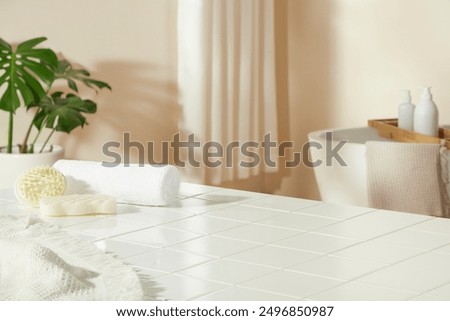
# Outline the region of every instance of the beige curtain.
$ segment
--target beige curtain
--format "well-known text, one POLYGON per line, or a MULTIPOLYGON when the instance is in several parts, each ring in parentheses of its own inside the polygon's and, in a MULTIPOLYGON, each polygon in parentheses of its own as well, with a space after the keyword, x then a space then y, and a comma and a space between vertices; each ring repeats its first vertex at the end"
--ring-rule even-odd
MULTIPOLYGON (((203 143, 210 141, 220 142, 224 147, 235 140, 241 144, 249 141, 262 142, 266 134, 270 133, 272 141, 277 141, 277 125, 274 32, 274 0, 180 0, 178 11, 178 57, 180 101, 183 116, 181 126, 185 134, 194 133, 196 138, 203 143)), ((232 158, 232 166, 221 166, 217 168, 207 168, 203 166, 199 174, 198 169, 195 175, 200 176, 203 183, 218 184, 229 181, 248 179, 277 169, 264 165, 262 152, 260 148, 251 150, 258 152, 261 157, 260 165, 250 168, 239 166, 243 156, 235 152, 232 158)), ((276 156, 276 149, 271 149, 273 160, 276 156)), ((197 155, 200 160, 202 155, 197 155)))

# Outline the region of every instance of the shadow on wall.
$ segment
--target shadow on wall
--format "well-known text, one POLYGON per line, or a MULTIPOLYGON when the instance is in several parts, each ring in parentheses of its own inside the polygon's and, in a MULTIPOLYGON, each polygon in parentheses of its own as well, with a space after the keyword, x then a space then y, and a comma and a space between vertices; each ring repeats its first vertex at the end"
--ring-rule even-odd
POLYGON ((130 162, 140 162, 142 153, 137 147, 132 147, 124 151, 123 147, 124 133, 129 133, 130 141, 138 142, 144 145, 144 162, 149 162, 149 153, 153 153, 150 157, 159 162, 162 158, 161 141, 170 141, 178 129, 180 114, 180 110, 178 106, 176 84, 171 80, 167 80, 167 72, 164 68, 146 63, 137 63, 121 61, 109 61, 100 63, 95 67, 96 73, 92 75, 107 82, 112 86, 112 92, 103 91, 94 98, 98 105, 97 114, 88 116, 89 125, 82 129, 78 130, 71 135, 59 135, 57 143, 66 146, 66 158, 88 159, 100 161, 113 161, 113 157, 108 157, 103 154, 102 147, 107 141, 115 141, 121 144, 120 148, 109 148, 113 151, 119 153, 122 157, 130 151, 129 156, 130 162), (154 142, 155 149, 149 150, 146 144, 150 141, 154 142))
MULTIPOLYGON (((307 143, 307 134, 312 131, 332 126, 333 106, 333 57, 334 53, 333 32, 333 16, 336 4, 332 1, 322 0, 297 1, 293 0, 277 0, 278 24, 277 41, 286 43, 286 54, 278 58, 278 65, 282 66, 281 70, 285 70, 286 76, 280 75, 278 81, 281 86, 288 89, 282 97, 285 101, 279 103, 282 105, 288 103, 288 115, 281 114, 280 123, 290 124, 288 139, 293 141, 296 147, 294 151, 301 151, 302 146, 307 143)), ((299 167, 291 169, 290 176, 284 182, 281 190, 276 193, 312 199, 319 199, 319 193, 312 168, 301 165, 299 167)), ((277 44, 277 52, 281 46, 277 44)))
MULTIPOLYGON (((274 1, 275 43, 276 74, 277 94, 277 117, 278 135, 280 142, 292 140, 290 136, 291 127, 289 120, 289 72, 288 39, 288 0, 279 0, 274 1)), ((292 169, 284 167, 279 168, 278 175, 271 174, 267 176, 265 184, 272 187, 272 193, 280 189, 283 179, 291 175, 292 169)), ((284 163, 293 156, 291 152, 287 151, 286 155, 279 160, 284 163)))

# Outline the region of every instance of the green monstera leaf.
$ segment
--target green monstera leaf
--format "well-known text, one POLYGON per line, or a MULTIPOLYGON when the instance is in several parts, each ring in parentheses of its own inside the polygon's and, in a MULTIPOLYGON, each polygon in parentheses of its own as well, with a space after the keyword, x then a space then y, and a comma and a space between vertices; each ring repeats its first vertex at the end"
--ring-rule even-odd
POLYGON ((87 124, 86 117, 82 114, 92 114, 96 112, 97 106, 95 102, 87 99, 83 99, 76 95, 70 94, 65 95, 61 92, 56 92, 51 95, 43 98, 40 103, 40 111, 35 115, 33 123, 38 129, 42 129, 44 127, 53 129, 60 132, 70 133, 74 129, 81 126, 82 127, 87 124))
POLYGON ((58 60, 56 55, 51 49, 43 48, 34 48, 48 38, 43 37, 28 40, 19 44, 15 50, 7 42, 0 38, 0 88, 4 88, 4 92, 0 98, 0 109, 10 112, 15 112, 16 109, 20 107, 22 102, 27 106, 38 104, 41 99, 46 96, 46 90, 44 86, 49 87, 52 83, 55 76, 54 70, 57 66, 58 60))
POLYGON ((68 85, 73 91, 78 92, 78 87, 75 81, 78 81, 82 83, 86 86, 95 90, 107 88, 111 91, 111 87, 105 82, 97 80, 90 78, 90 74, 87 70, 83 69, 74 69, 71 63, 64 59, 58 60, 58 65, 55 72, 55 78, 62 79, 66 80, 68 85))

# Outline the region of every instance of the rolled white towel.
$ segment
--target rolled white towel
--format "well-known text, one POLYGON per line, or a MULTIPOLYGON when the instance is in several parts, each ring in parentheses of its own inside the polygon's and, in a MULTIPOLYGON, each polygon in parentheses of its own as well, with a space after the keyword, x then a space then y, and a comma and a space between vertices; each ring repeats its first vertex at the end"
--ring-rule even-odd
POLYGON ((53 166, 66 176, 66 190, 65 194, 78 194, 93 193, 106 194, 115 197, 119 203, 142 205, 162 206, 165 205, 177 197, 179 191, 180 181, 180 176, 177 168, 171 165, 159 166, 136 164, 119 164, 113 167, 106 167, 100 162, 73 160, 59 160, 53 166))

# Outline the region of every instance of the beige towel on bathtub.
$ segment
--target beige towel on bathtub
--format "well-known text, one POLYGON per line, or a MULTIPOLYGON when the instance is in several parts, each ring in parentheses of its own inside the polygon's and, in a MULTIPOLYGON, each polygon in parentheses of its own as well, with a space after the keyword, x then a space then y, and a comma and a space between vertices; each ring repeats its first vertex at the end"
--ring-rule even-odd
POLYGON ((444 186, 441 176, 440 153, 440 144, 425 144, 372 141, 366 142, 367 177, 369 206, 376 208, 439 216, 446 216, 446 202, 447 196, 444 192, 444 186))

